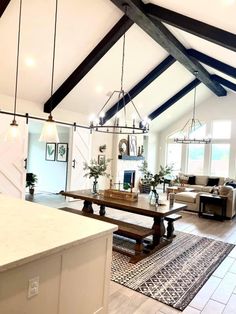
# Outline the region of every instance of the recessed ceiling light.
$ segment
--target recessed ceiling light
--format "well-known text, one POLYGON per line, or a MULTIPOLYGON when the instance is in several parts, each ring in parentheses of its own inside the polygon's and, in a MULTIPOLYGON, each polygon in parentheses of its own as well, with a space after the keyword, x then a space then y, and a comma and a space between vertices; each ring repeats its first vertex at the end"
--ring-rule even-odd
POLYGON ((235 4, 235 0, 221 0, 222 4, 229 6, 235 4))
POLYGON ((104 89, 102 85, 97 85, 95 89, 97 93, 101 93, 103 90, 104 89))
POLYGON ((36 66, 35 65, 35 60, 33 58, 29 57, 25 59, 25 64, 30 67, 36 66))

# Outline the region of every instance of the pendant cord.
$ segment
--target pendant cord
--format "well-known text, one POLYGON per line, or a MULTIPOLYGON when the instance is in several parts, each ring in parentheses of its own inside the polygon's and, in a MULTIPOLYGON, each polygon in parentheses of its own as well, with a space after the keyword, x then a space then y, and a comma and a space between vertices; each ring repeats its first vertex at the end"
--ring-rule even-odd
POLYGON ((16 122, 16 118, 15 120, 16 114, 17 96, 18 88, 18 82, 19 64, 19 60, 20 44, 20 40, 21 26, 21 22, 22 4, 22 0, 20 0, 19 17, 18 28, 17 45, 17 50, 16 67, 15 85, 14 106, 14 109, 13 122, 16 122))
POLYGON ((52 117, 51 113, 52 109, 52 98, 54 86, 54 75, 55 61, 56 43, 57 25, 57 18, 58 4, 58 0, 56 0, 55 12, 54 25, 54 30, 53 47, 52 65, 51 88, 51 93, 50 108, 50 112, 49 117, 53 118, 52 117))
POLYGON ((196 88, 195 86, 194 93, 194 100, 193 113, 193 120, 195 120, 196 106, 196 88))

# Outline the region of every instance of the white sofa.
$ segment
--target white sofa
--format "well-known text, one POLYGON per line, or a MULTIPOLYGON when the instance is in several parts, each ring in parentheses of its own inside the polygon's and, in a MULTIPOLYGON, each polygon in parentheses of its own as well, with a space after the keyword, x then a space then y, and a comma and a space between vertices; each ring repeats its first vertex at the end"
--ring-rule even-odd
POLYGON ((181 174, 180 177, 180 181, 184 186, 185 187, 192 188, 197 192, 209 192, 209 194, 212 190, 214 185, 222 186, 225 182, 225 178, 223 177, 209 176, 203 175, 199 175, 193 176, 195 175, 189 175, 181 174), (209 179, 211 180, 214 179, 219 179, 218 182, 218 184, 208 185, 209 179), (194 176, 195 178, 195 184, 188 183, 190 178, 194 176))
MULTIPOLYGON (((176 194, 175 197, 176 202, 182 203, 187 205, 187 210, 198 212, 199 210, 199 203, 201 194, 210 194, 214 186, 207 186, 208 178, 207 176, 196 176, 195 185, 185 183, 184 186, 195 189, 191 192, 181 192, 176 194)), ((235 216, 236 212, 236 189, 231 186, 223 186, 225 180, 222 176, 219 179, 219 195, 227 196, 226 217, 231 219, 235 216)), ((212 208, 213 204, 211 207, 216 213, 220 209, 216 207, 212 208)))

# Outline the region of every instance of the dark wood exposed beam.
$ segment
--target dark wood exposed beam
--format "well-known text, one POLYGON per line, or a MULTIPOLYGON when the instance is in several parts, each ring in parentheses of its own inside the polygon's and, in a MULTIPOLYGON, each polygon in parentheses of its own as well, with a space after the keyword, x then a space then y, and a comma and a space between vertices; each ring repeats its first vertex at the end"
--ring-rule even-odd
POLYGON ((236 35, 227 31, 221 29, 210 25, 205 23, 175 12, 157 5, 156 5, 150 3, 145 5, 145 11, 149 16, 158 20, 164 22, 173 26, 200 37, 234 51, 236 51, 236 35))
POLYGON ((194 49, 188 49, 188 54, 193 57, 197 59, 199 61, 217 70, 234 78, 236 78, 236 68, 229 65, 218 60, 200 52, 194 49))
POLYGON ((212 78, 216 81, 230 89, 236 92, 236 84, 232 83, 232 82, 221 77, 217 75, 212 75, 212 78))
POLYGON ((127 94, 125 96, 123 100, 123 98, 119 101, 114 104, 105 114, 104 123, 110 119, 120 110, 131 101, 130 100, 130 98, 133 99, 135 97, 142 91, 159 76, 167 69, 176 61, 173 57, 169 55, 167 58, 166 58, 149 73, 129 91, 129 96, 131 97, 129 98, 127 94))
POLYGON ((227 94, 225 89, 221 85, 216 82, 212 80, 209 74, 199 62, 195 59, 190 57, 187 52, 185 48, 173 35, 161 22, 156 19, 151 18, 146 14, 145 10, 145 6, 141 0, 128 0, 124 1, 129 5, 126 10, 123 4, 124 2, 123 0, 110 0, 123 11, 127 10, 126 15, 144 30, 148 34, 159 44, 171 55, 177 60, 187 69, 193 74, 196 70, 198 73, 198 79, 203 83, 214 93, 218 96, 224 96, 227 94))
POLYGON ((0 19, 6 9, 11 0, 1 0, 0 3, 0 19))
POLYGON ((108 51, 122 36, 133 24, 133 21, 128 18, 128 17, 124 15, 107 34, 83 61, 64 82, 57 90, 47 101, 44 105, 44 112, 48 113, 56 107, 62 100, 83 78, 94 66, 108 51))
POLYGON ((187 85, 181 90, 160 106, 150 114, 149 114, 148 118, 152 120, 156 118, 165 111, 187 94, 198 85, 201 83, 198 79, 194 79, 192 82, 187 85))

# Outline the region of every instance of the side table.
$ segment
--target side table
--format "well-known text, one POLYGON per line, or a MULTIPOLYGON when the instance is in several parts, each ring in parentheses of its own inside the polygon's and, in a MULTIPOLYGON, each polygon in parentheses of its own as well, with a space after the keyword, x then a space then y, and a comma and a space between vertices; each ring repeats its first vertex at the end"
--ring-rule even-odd
POLYGON ((199 217, 203 217, 212 219, 221 220, 221 221, 225 220, 226 216, 226 209, 227 201, 227 197, 220 196, 206 195, 200 195, 199 210, 199 217), (206 205, 208 204, 213 204, 218 206, 221 210, 221 215, 209 212, 206 211, 206 205))

